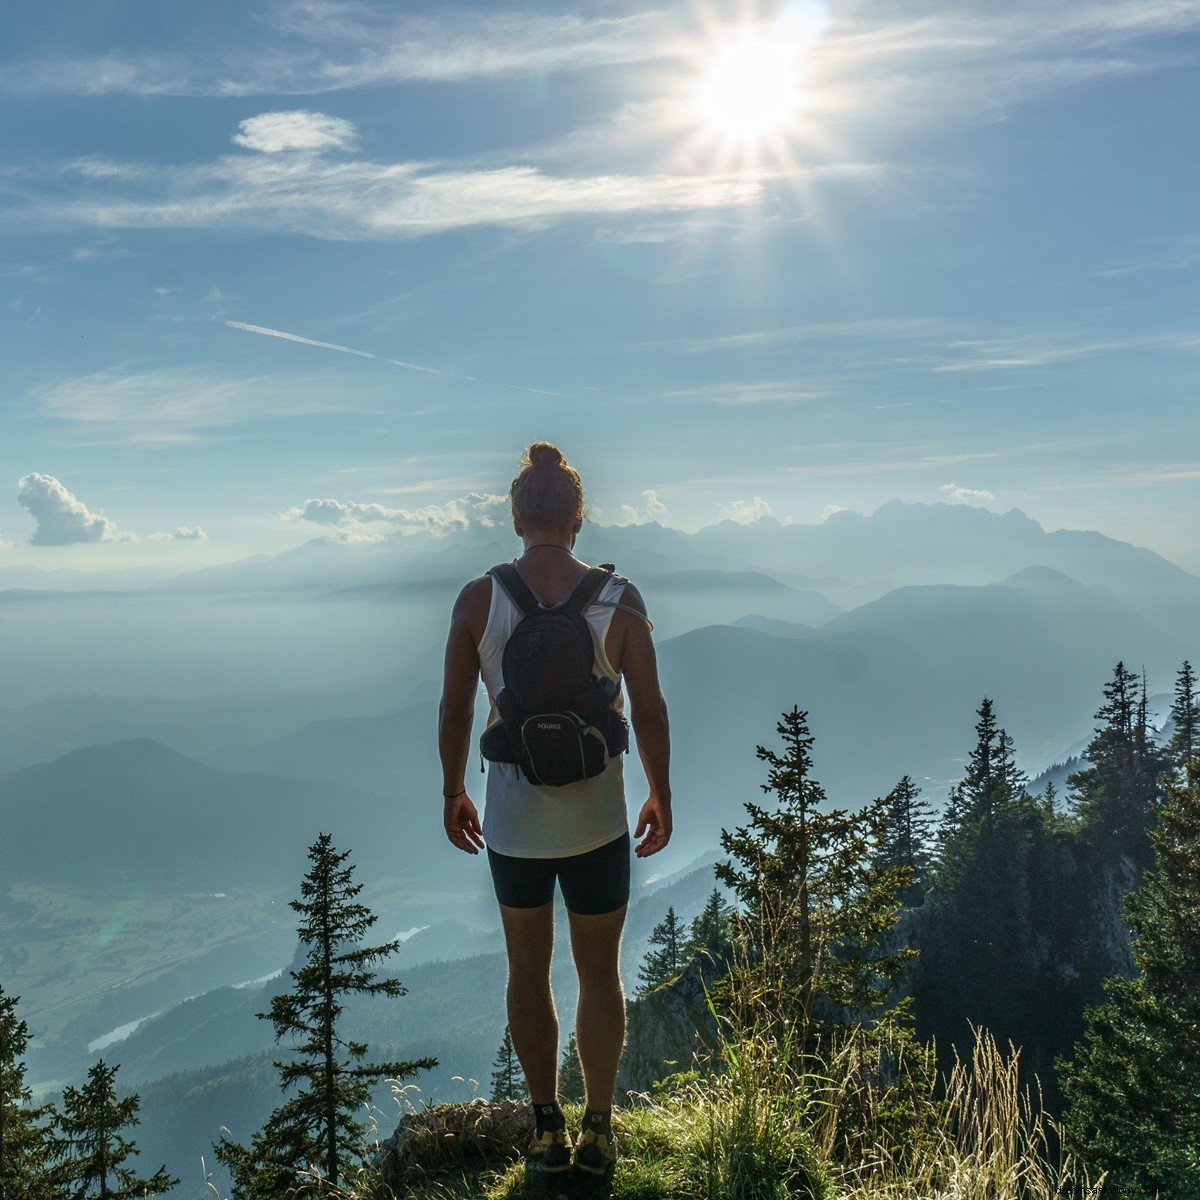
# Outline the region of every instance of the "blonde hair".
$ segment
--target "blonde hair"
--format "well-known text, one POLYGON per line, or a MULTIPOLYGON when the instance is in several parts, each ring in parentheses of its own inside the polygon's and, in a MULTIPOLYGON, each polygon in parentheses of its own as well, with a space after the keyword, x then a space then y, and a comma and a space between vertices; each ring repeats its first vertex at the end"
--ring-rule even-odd
POLYGON ((513 520, 526 529, 558 529, 572 524, 584 512, 584 496, 582 483, 578 471, 567 461, 558 447, 548 442, 535 442, 522 455, 519 471, 509 489, 513 520))

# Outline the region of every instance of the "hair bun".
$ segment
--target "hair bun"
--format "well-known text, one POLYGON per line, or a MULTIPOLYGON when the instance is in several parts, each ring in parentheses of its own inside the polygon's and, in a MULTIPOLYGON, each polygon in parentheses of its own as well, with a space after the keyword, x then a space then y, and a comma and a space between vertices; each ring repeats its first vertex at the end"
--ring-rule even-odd
POLYGON ((528 458, 532 466, 560 467, 564 462, 564 457, 558 447, 551 443, 545 442, 538 442, 530 446, 528 453, 528 458))

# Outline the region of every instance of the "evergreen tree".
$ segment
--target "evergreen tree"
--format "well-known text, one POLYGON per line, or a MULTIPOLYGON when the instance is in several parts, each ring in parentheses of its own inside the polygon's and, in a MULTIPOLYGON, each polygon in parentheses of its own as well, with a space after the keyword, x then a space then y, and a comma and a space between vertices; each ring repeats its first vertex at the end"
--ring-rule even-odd
POLYGON ((678 976, 685 963, 684 934, 672 905, 661 923, 656 925, 649 938, 650 947, 639 971, 639 994, 643 995, 678 976))
POLYGON ((1190 662, 1185 660, 1177 675, 1171 712, 1172 736, 1166 747, 1166 757, 1181 779, 1185 776, 1187 767, 1200 752, 1200 698, 1197 694, 1197 679, 1190 662))
POLYGON ((1188 786, 1173 788, 1150 835, 1155 860, 1138 890, 1126 898, 1136 974, 1131 980, 1117 975, 1106 982, 1107 1004, 1087 1010, 1087 1027, 1072 1063, 1060 1064, 1069 1105, 1065 1123, 1069 1145, 1094 1169, 1110 1172, 1105 1183, 1111 1188, 1168 1198, 1195 1196, 1200 1173, 1200 853, 1200 762, 1192 763, 1188 786))
POLYGON ((558 1091, 563 1100, 579 1103, 584 1103, 586 1096, 585 1083, 577 1046, 576 1034, 572 1031, 563 1054, 559 1069, 558 1091))
POLYGON ((497 1102, 528 1099, 529 1095, 527 1084, 512 1042, 510 1028, 506 1024, 503 1038, 494 1061, 491 1079, 491 1100, 497 1102))
POLYGON ((140 1101, 136 1094, 118 1099, 115 1087, 116 1068, 99 1059, 89 1071, 87 1083, 80 1089, 70 1086, 64 1089, 59 1127, 63 1136, 61 1148, 62 1160, 55 1174, 71 1200, 126 1200, 157 1195, 169 1190, 179 1182, 162 1167, 150 1178, 140 1178, 124 1163, 138 1153, 136 1144, 121 1133, 124 1129, 139 1124, 140 1101))
POLYGON ((348 852, 337 853, 328 834, 321 834, 307 852, 311 867, 301 883, 301 898, 290 903, 301 918, 298 934, 308 953, 300 969, 289 972, 294 990, 274 997, 269 1012, 256 1015, 273 1023, 276 1041, 292 1037, 295 1058, 275 1063, 284 1092, 298 1084, 304 1085, 277 1110, 247 1148, 223 1137, 216 1155, 231 1171, 239 1200, 266 1200, 295 1191, 298 1170, 315 1170, 326 1184, 336 1188, 352 1162, 363 1157, 365 1134, 357 1116, 369 1102, 372 1082, 386 1078, 402 1080, 437 1064, 436 1059, 363 1065, 368 1046, 344 1038, 338 1029, 346 995, 402 997, 407 990, 395 978, 377 979, 373 967, 395 951, 398 941, 371 948, 360 943, 378 917, 356 899, 363 887, 355 882, 348 852))
POLYGON ((887 814, 884 837, 875 855, 875 865, 890 869, 903 868, 911 873, 911 882, 903 892, 904 904, 911 906, 920 905, 928 885, 932 863, 933 821, 931 805, 921 798, 921 790, 908 775, 904 775, 883 802, 887 814))
POLYGON ((722 830, 721 845, 731 858, 715 866, 717 878, 734 892, 741 904, 734 937, 744 946, 753 1004, 763 1016, 799 1015, 801 1037, 810 1049, 821 1039, 822 1032, 844 1022, 856 1023, 883 1010, 915 952, 885 945, 900 908, 900 893, 910 880, 907 870, 879 867, 872 861, 885 834, 887 813, 880 799, 853 815, 841 810, 824 811, 825 792, 812 776, 811 737, 805 712, 793 707, 777 724, 783 752, 757 747, 757 756, 769 766, 764 791, 777 797, 775 808, 747 802, 748 823, 732 832, 722 830))
POLYGON ((921 1035, 935 1037, 944 1056, 971 1038, 971 1026, 984 1026, 1001 1041, 1010 1040, 1024 1048, 1024 1063, 1047 1079, 1054 1054, 1069 1045, 1075 1034, 1075 1025, 1059 1027, 1082 1007, 1056 966, 1054 947, 1070 940, 1059 928, 1072 923, 1064 918, 1055 840, 1045 801, 1028 796, 1025 777, 1017 767, 1013 740, 999 724, 992 701, 984 697, 977 712, 975 739, 963 779, 954 787, 939 836, 941 846, 923 941, 924 952, 913 990, 921 1035))
POLYGON ((1041 796, 1043 811, 1048 822, 1053 827, 1057 826, 1059 819, 1059 814, 1057 806, 1057 800, 1058 792, 1053 780, 1047 780, 1041 796))
POLYGON ((727 962, 731 954, 732 938, 731 907, 724 897, 719 888, 714 888, 702 911, 692 922, 685 953, 688 959, 699 953, 705 954, 718 966, 727 962))
POLYGON ((9 996, 0 985, 0 1199, 5 1200, 52 1200, 61 1194, 52 1179, 52 1166, 56 1153, 52 1106, 32 1106, 32 1093, 25 1083, 24 1057, 29 1039, 27 1024, 15 1016, 18 998, 9 996))
POLYGON ((1085 754, 1091 766, 1069 777, 1068 783, 1084 837, 1097 849, 1103 859, 1114 859, 1126 853, 1140 869, 1149 863, 1150 849, 1147 833, 1161 798, 1160 776, 1165 765, 1162 751, 1156 746, 1149 728, 1145 680, 1119 663, 1104 690, 1105 702, 1096 714, 1099 724, 1085 754))

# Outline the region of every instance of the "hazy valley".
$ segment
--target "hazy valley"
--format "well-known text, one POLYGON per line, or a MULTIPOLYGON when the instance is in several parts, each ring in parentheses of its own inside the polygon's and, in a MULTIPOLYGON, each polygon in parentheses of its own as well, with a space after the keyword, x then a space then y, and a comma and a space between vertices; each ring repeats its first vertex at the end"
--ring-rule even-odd
MULTIPOLYGON (((438 1055, 443 1066, 420 1085, 437 1098, 461 1096, 486 1075, 503 1027, 500 948, 484 864, 452 851, 440 830, 434 721, 447 612, 461 584, 514 549, 495 528, 437 539, 414 535, 365 546, 316 541, 292 552, 160 579, 0 573, 0 650, 9 683, 0 725, 0 978, 34 1033, 29 1078, 44 1088, 77 1080, 96 1053, 122 1064, 122 1082, 143 1093, 142 1149, 191 1181, 217 1128, 201 1128, 213 1113, 243 1137, 276 1101, 269 1026, 256 1018, 296 946, 290 900, 310 842, 320 830, 351 851, 383 936, 409 935, 392 966, 410 995, 355 1011, 356 1034, 405 1056, 438 1055), (96 1041, 140 1020, 102 1048, 96 1041)), ((975 706, 989 695, 1029 774, 1054 765, 1089 736, 1102 686, 1118 659, 1146 674, 1151 692, 1165 692, 1180 661, 1195 657, 1200 580, 1153 553, 1092 533, 1047 533, 1027 517, 959 506, 890 505, 869 517, 839 512, 819 526, 725 523, 690 535, 655 525, 586 528, 577 551, 636 579, 655 621, 664 689, 671 705, 677 836, 661 859, 639 866, 625 968, 632 983, 648 935, 669 904, 690 919, 709 893, 720 829, 737 824, 763 778, 754 746, 771 738, 779 712, 796 704, 810 712, 817 775, 835 804, 855 808, 910 774, 939 807, 970 746, 975 706)), ((642 784, 635 754, 625 760, 632 808, 642 784)))

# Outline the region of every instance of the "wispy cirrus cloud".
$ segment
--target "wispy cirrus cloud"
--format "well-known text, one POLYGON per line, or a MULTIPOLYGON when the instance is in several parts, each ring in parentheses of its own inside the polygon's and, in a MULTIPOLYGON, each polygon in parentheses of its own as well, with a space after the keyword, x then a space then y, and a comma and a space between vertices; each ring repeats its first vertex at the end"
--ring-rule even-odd
POLYGON ((129 371, 113 369, 70 378, 43 389, 33 396, 35 410, 42 416, 67 424, 89 442, 143 446, 185 445, 208 440, 233 427, 257 421, 336 412, 367 411, 332 382, 304 373, 251 377, 226 376, 203 369, 171 368, 129 371))
POLYGON ((175 165, 130 162, 93 157, 65 164, 61 174, 71 185, 68 194, 30 194, 24 210, 10 208, 10 218, 41 226, 75 225, 102 229, 135 228, 231 229, 300 234, 335 241, 384 241, 408 239, 478 226, 545 227, 559 221, 585 215, 694 211, 742 206, 758 200, 762 183, 733 174, 655 174, 551 175, 529 165, 488 168, 438 166, 415 162, 386 163, 322 153, 352 147, 355 127, 320 113, 271 113, 243 122, 235 140, 257 152, 225 155, 207 163, 175 165))
POLYGON ((207 53, 164 50, 47 57, 0 67, 0 89, 19 94, 245 96, 269 94, 316 95, 356 88, 415 82, 453 82, 485 78, 509 78, 660 59, 673 53, 669 22, 658 12, 590 18, 574 14, 549 15, 488 11, 446 13, 437 19, 409 15, 393 5, 293 3, 277 6, 272 20, 261 25, 264 43, 207 53))
MULTIPOLYGON (((183 47, 18 61, 0 67, 0 89, 19 94, 104 94, 245 96, 271 94, 311 95, 392 84, 515 78, 642 62, 695 63, 711 50, 714 19, 654 9, 614 17, 449 8, 435 18, 413 14, 394 4, 299 1, 277 5, 257 23, 256 42, 232 41, 206 53, 183 47)), ((997 109, 1043 91, 1146 69, 1164 53, 1154 40, 1200 30, 1200 7, 1195 0, 1026 0, 1002 6, 967 2, 898 6, 888 0, 863 0, 839 7, 808 65, 811 85, 828 112, 867 111, 891 120, 921 108, 930 118, 955 120, 997 109)))
POLYGON ((693 353, 729 350, 740 350, 810 341, 845 340, 908 340, 946 335, 956 327, 954 323, 938 317, 891 316, 836 322, 817 322, 779 327, 762 328, 691 338, 676 344, 693 353))
POLYGON ((716 382, 686 389, 677 389, 665 393, 665 398, 690 402, 703 401, 724 406, 742 407, 760 405, 794 405, 829 396, 832 390, 824 386, 813 386, 793 380, 743 381, 716 382))
POLYGON ((946 373, 1006 370, 1048 366, 1128 351, 1171 352, 1193 352, 1200 349, 1200 330, 1183 330, 1114 338, 1090 336, 1086 330, 1032 331, 991 338, 965 339, 949 343, 938 360, 927 364, 925 368, 934 373, 946 373))

